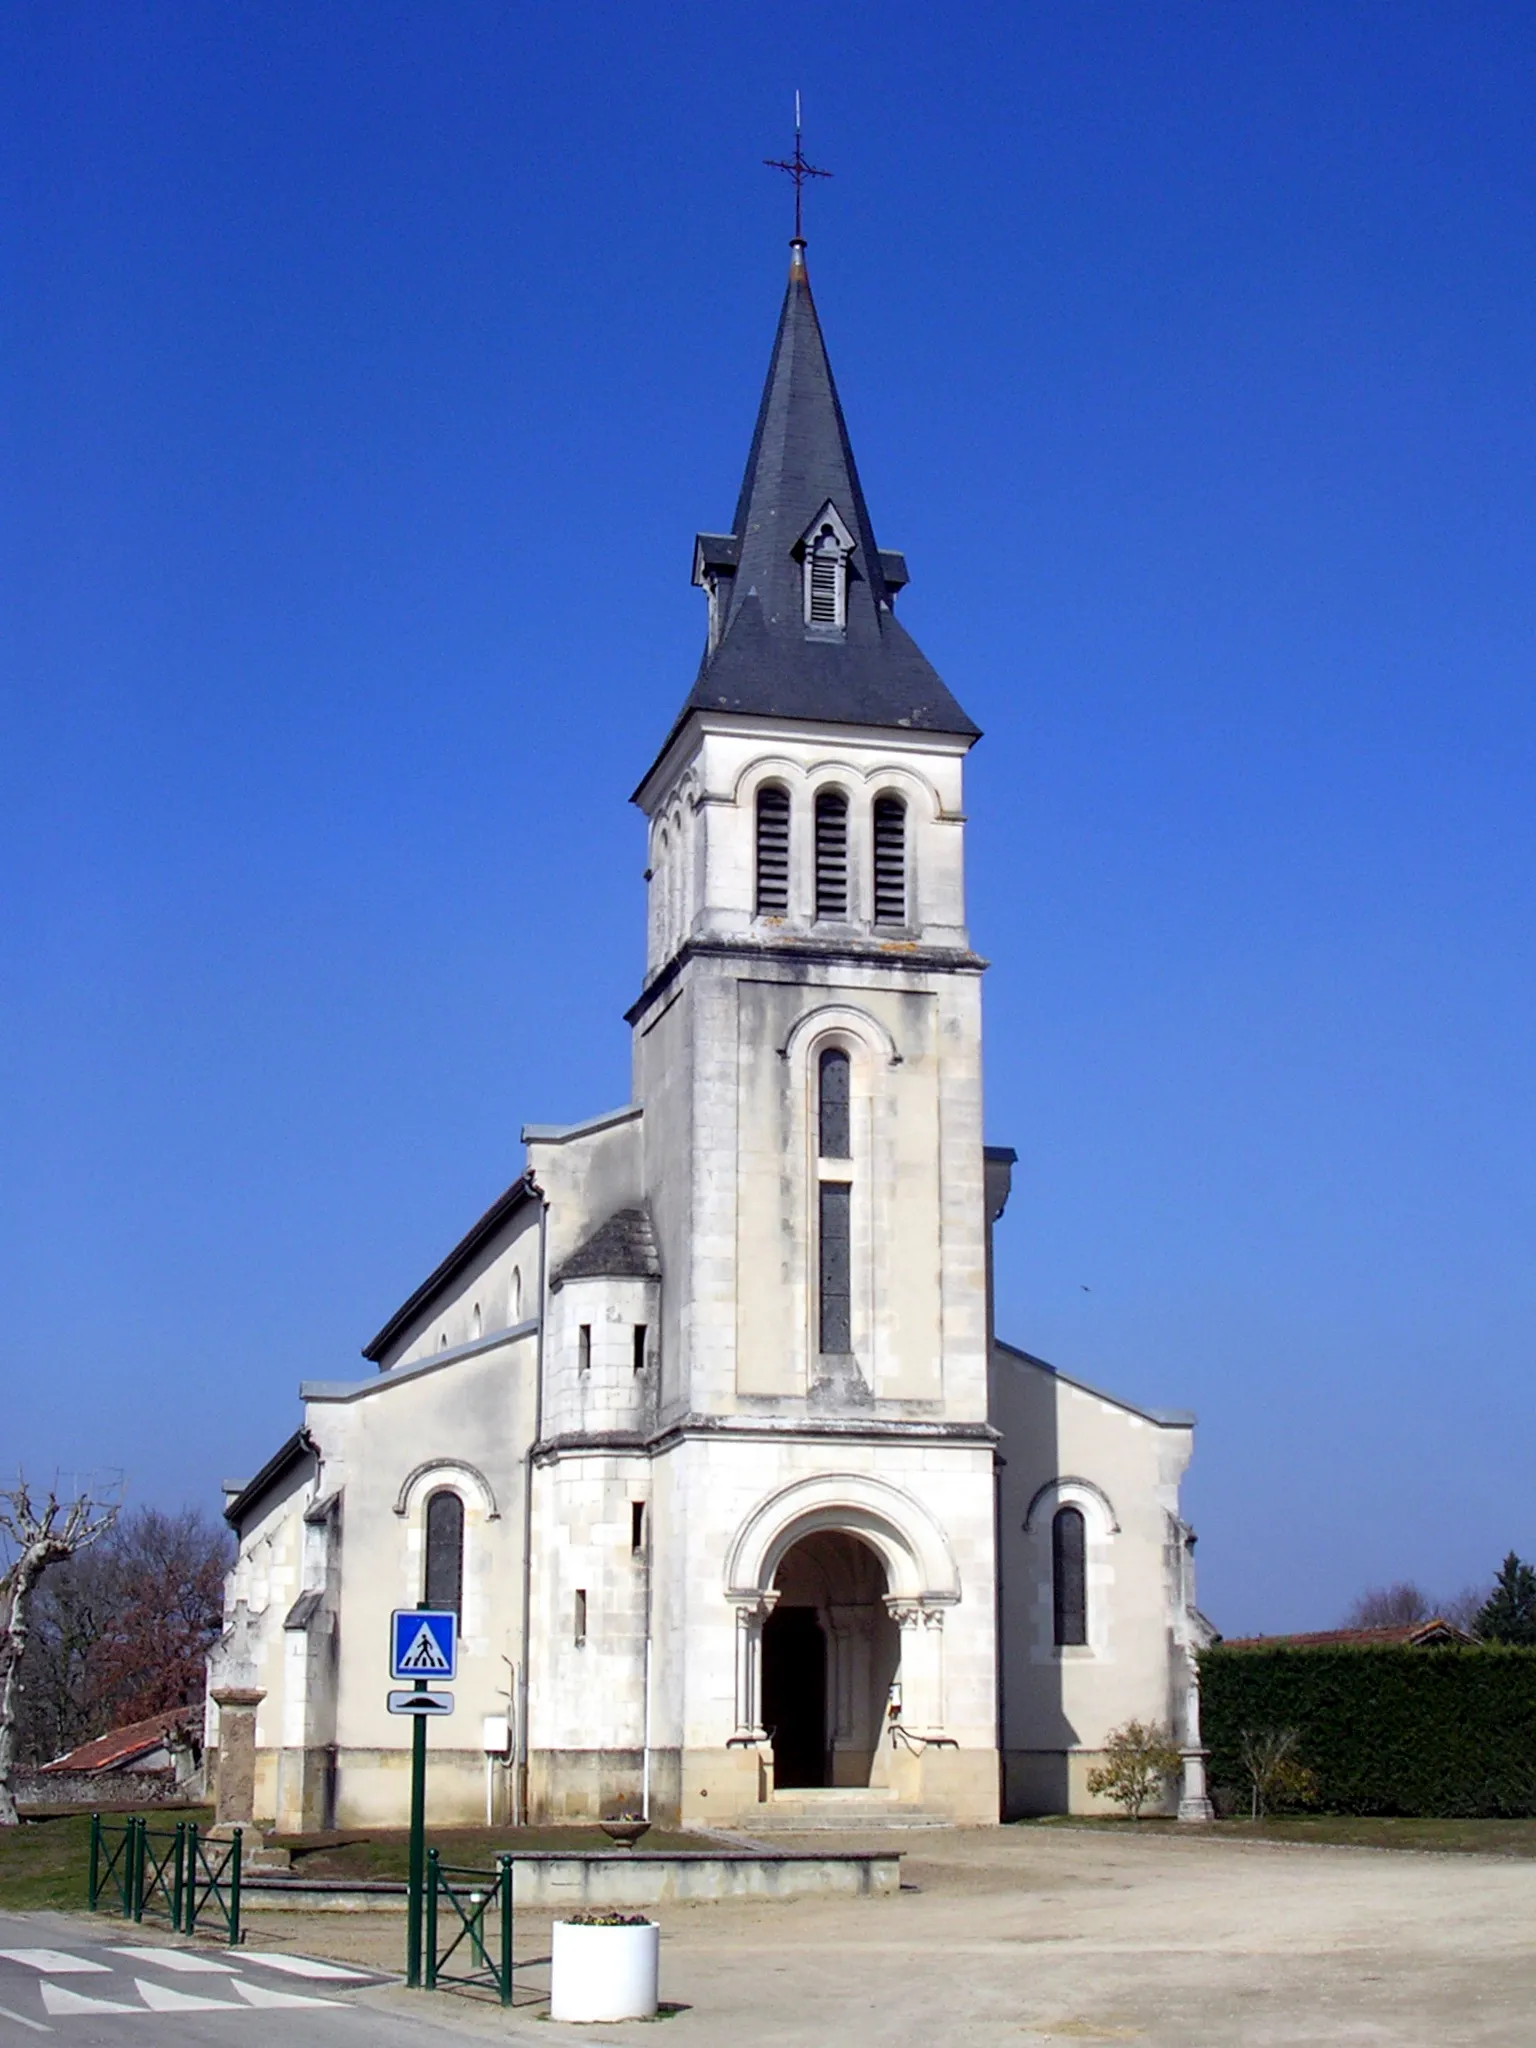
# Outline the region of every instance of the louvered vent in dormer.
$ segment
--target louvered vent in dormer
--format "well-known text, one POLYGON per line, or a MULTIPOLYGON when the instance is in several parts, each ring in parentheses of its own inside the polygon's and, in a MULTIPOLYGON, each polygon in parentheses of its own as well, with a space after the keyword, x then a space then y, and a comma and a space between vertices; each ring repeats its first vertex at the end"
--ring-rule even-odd
POLYGON ((755 908, 757 916, 785 916, 789 907, 790 799, 787 790, 776 784, 766 784, 758 791, 756 803, 756 869, 755 908))
POLYGON ((880 924, 903 925, 907 922, 906 853, 906 807, 901 798, 887 795, 877 798, 873 806, 875 922, 880 924))
POLYGON ((845 920, 849 909, 847 825, 848 803, 846 796, 838 791, 823 791, 815 801, 815 884, 816 918, 828 920, 845 920))
POLYGON ((839 604, 842 564, 837 554, 819 553, 810 558, 809 624, 835 627, 839 624, 839 604))

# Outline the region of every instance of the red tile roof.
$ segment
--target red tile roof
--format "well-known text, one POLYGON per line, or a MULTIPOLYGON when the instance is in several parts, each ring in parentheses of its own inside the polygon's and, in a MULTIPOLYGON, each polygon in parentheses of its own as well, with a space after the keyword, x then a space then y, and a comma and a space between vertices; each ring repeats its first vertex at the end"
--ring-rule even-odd
POLYGON ((1477 1638, 1440 1617, 1416 1623, 1366 1628, 1348 1628, 1317 1632, 1222 1640, 1220 1647, 1238 1649, 1331 1647, 1423 1647, 1450 1644, 1473 1644, 1477 1638))
POLYGON ((193 1726, 199 1708, 182 1708, 109 1731, 43 1766, 43 1772, 87 1773, 122 1768, 162 1746, 175 1731, 193 1726))

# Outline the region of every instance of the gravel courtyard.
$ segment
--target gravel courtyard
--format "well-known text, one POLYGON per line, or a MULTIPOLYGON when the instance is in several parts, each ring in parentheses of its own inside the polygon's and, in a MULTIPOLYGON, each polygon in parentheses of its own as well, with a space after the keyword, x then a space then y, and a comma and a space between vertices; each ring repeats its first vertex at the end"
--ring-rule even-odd
MULTIPOLYGON (((1016 1828, 991 1831, 923 1831, 901 1837, 907 1890, 896 1899, 663 1907, 663 1999, 685 2007, 665 2023, 671 2043, 931 2048, 933 2043, 1141 2042, 1152 2048, 1284 2048, 1292 2044, 1522 2044, 1536 2040, 1536 1862, 1483 1857, 1284 1847, 1115 1831, 1016 1828)), ((398 1967, 403 1933, 400 1916, 261 1916, 250 1920, 251 1941, 398 1967)), ((656 2041, 654 2026, 552 2027, 532 2001, 512 2016, 397 1991, 383 1995, 485 2039, 656 2041)), ((548 1914, 519 1918, 519 1950, 528 1957, 547 1957, 548 1914)), ((538 1965, 523 1978, 529 1998, 548 1981, 538 1965)))

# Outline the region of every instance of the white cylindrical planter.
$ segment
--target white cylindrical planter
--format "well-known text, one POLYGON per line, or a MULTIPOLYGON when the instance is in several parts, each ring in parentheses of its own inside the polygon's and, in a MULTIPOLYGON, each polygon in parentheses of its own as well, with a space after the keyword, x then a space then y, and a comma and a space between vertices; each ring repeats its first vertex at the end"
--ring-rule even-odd
POLYGON ((647 1921, 632 1925, 598 1925, 556 1920, 552 1932, 551 2020, 570 2022, 613 2021, 654 2018, 658 2009, 659 1924, 647 1921))

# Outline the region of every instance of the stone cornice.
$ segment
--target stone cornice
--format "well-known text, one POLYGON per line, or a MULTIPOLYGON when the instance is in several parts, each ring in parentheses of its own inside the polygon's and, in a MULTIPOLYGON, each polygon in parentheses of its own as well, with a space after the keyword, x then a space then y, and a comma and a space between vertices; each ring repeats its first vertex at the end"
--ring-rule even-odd
POLYGON ((919 943, 844 942, 776 937, 770 944, 746 940, 698 937, 687 940, 656 974, 624 1016, 627 1024, 637 1024, 654 1001, 678 979, 684 967, 695 958, 717 958, 741 961, 763 969, 779 963, 882 971, 980 975, 991 963, 973 951, 925 946, 919 943))

